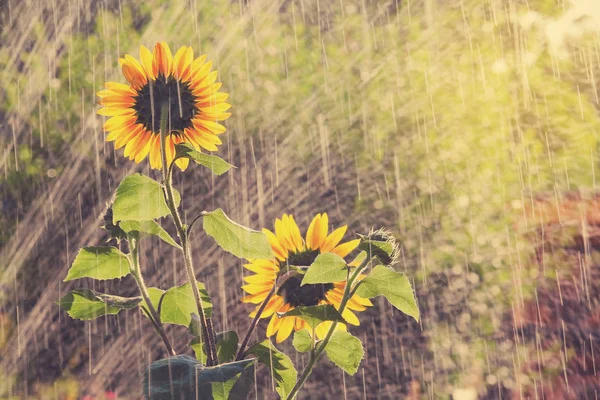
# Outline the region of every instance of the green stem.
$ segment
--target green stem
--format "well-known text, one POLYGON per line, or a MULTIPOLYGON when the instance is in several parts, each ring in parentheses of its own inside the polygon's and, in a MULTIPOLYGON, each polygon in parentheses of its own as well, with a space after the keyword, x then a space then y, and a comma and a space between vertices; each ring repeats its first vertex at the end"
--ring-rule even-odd
POLYGON ((217 361, 214 328, 213 330, 212 321, 206 315, 200 296, 199 290, 194 271, 187 233, 175 204, 171 179, 171 174, 172 170, 167 163, 166 150, 166 142, 169 104, 164 102, 161 106, 160 133, 160 141, 162 168, 162 176, 166 200, 168 206, 175 224, 178 236, 181 243, 185 267, 188 279, 191 285, 196 304, 201 325, 203 340, 207 345, 208 350, 207 359, 207 366, 215 365, 217 361))
MULTIPOLYGON (((335 331, 338 322, 333 322, 325 337, 310 354, 310 358, 303 371, 287 398, 287 400, 291 400, 294 399, 300 389, 312 372, 314 366, 325 349, 335 331)), ((351 287, 358 276, 364 269, 368 263, 368 257, 354 272, 348 279, 340 306, 338 310, 341 315, 351 297, 351 287)))
POLYGON ((141 271, 139 260, 139 253, 136 239, 130 238, 129 241, 132 247, 132 275, 140 291, 141 295, 146 303, 149 314, 148 315, 155 329, 161 338, 170 356, 174 356, 176 354, 167 336, 161 321, 160 316, 157 312, 152 303, 145 283, 141 271))
POLYGON ((273 287, 261 304, 250 326, 247 331, 243 340, 240 346, 235 360, 241 360, 244 355, 246 347, 255 328, 268 302, 276 291, 277 285, 273 285, 273 287))

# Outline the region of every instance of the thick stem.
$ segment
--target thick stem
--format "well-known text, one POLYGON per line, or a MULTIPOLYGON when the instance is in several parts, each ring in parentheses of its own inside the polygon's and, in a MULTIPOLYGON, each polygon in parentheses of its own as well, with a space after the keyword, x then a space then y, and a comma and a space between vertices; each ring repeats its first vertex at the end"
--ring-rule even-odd
POLYGON ((187 233, 175 204, 170 172, 172 171, 167 164, 166 149, 166 142, 169 107, 168 103, 162 103, 161 108, 160 131, 160 141, 162 168, 162 176, 166 200, 168 206, 175 224, 178 236, 181 243, 185 267, 188 279, 190 283, 195 300, 201 325, 203 340, 207 345, 207 364, 210 366, 215 365, 217 361, 214 329, 212 326, 212 322, 206 315, 200 296, 199 290, 195 276, 187 233))
MULTIPOLYGON (((335 331, 337 322, 333 322, 325 338, 319 344, 315 350, 311 352, 309 360, 302 373, 289 395, 286 400, 290 400, 294 399, 300 389, 312 372, 314 366, 325 349, 335 331)), ((366 266, 369 263, 367 258, 354 272, 347 281, 342 300, 338 310, 341 315, 351 297, 351 289, 354 282, 358 276, 366 266)))
POLYGON ((150 299, 150 297, 141 272, 139 260, 139 253, 136 240, 132 238, 129 243, 132 245, 132 262, 133 266, 132 271, 132 275, 136 282, 142 297, 146 303, 150 318, 157 332, 161 338, 170 356, 176 355, 175 351, 170 343, 160 319, 160 317, 150 299))
POLYGON ((276 291, 277 285, 273 285, 273 287, 269 293, 260 306, 250 326, 247 331, 238 351, 236 358, 236 361, 242 359, 244 355, 246 347, 255 328, 268 302, 276 291))

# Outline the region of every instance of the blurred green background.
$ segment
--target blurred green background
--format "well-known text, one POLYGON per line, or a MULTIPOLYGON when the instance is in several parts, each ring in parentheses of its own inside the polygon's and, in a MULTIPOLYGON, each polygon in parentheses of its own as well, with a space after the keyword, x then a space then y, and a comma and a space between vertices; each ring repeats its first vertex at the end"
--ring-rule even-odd
MULTIPOLYGON (((362 326, 353 330, 366 344, 366 359, 355 377, 345 376, 324 360, 299 398, 395 399, 400 398, 597 398, 600 385, 595 369, 600 367, 600 287, 595 240, 600 220, 600 208, 595 201, 598 154, 600 54, 600 6, 591 1, 523 0, 435 0, 157 1, 6 0, 0 3, 0 186, 2 213, 0 220, 0 398, 138 398, 144 365, 162 356, 159 343, 136 312, 86 323, 70 320, 54 302, 72 286, 61 283, 78 247, 103 243, 99 220, 119 180, 136 169, 150 173, 147 164, 134 165, 105 142, 95 94, 107 80, 124 82, 116 61, 126 53, 138 57, 139 46, 165 40, 173 49, 186 44, 213 60, 233 106, 220 155, 239 168, 218 179, 197 167, 175 177, 190 215, 221 206, 235 219, 254 228, 269 227, 284 212, 292 212, 303 229, 317 212, 328 212, 333 225, 348 224, 354 233, 364 233, 371 227, 387 226, 396 233, 403 249, 398 268, 413 279, 423 317, 418 324, 396 313, 383 301, 361 316, 362 326)), ((219 328, 246 329, 249 308, 241 303, 241 262, 223 254, 209 238, 198 235, 194 250, 200 275, 216 301, 219 328)), ((156 241, 143 256, 152 285, 183 283, 182 260, 156 241)), ((260 370, 255 398, 274 398, 267 370, 260 370)), ((136 291, 130 281, 100 283, 102 290, 127 294, 136 291)), ((182 350, 189 336, 173 327, 169 332, 182 350)), ((292 355, 299 369, 303 357, 292 355)))

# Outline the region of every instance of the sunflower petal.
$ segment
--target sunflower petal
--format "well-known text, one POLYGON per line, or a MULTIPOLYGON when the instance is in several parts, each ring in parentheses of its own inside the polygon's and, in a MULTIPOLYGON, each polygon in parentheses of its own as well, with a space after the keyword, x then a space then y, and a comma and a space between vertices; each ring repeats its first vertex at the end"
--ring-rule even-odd
POLYGON ((296 317, 287 317, 283 318, 276 337, 276 342, 279 343, 283 342, 283 341, 289 337, 295 325, 296 317))
POLYGON ((343 258, 345 257, 357 247, 360 243, 360 239, 356 239, 342 244, 337 246, 330 252, 332 252, 338 255, 343 258))

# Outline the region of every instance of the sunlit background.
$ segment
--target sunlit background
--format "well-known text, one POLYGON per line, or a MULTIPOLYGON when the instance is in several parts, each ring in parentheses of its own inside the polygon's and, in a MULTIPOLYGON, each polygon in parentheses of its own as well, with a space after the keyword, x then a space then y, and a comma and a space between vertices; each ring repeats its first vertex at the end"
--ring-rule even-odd
MULTIPOLYGON (((95 94, 106 80, 125 82, 116 61, 126 53, 138 56, 139 46, 165 40, 173 49, 186 44, 213 60, 233 108, 219 154, 238 168, 219 178, 196 166, 174 176, 190 213, 222 207, 234 219, 253 228, 268 227, 284 212, 294 213, 302 231, 316 212, 328 212, 332 226, 348 224, 353 234, 385 225, 396 233, 403 250, 397 269, 413 280, 422 314, 420 324, 399 313, 383 300, 361 316, 362 325, 351 329, 366 344, 366 356, 357 374, 349 377, 323 359, 301 394, 300 399, 497 399, 597 399, 600 389, 600 200, 597 196, 600 71, 600 5, 594 0, 299 0, 261 1, 5 0, 0 3, 0 173, 0 399, 139 399, 144 367, 166 354, 146 321, 137 310, 88 322, 71 320, 55 303, 73 285, 62 282, 79 246, 103 244, 108 236, 98 227, 106 205, 120 179, 135 170, 151 173, 148 164, 134 165, 105 141, 95 94)), ((198 233, 193 245, 199 276, 211 292, 218 314, 217 329, 246 329, 251 306, 240 303, 242 270, 240 261, 221 251, 210 237, 198 233)), ((155 240, 142 257, 149 284, 166 287, 186 281, 179 253, 155 240)), ((77 281, 74 286, 98 285, 101 291, 130 295, 136 290, 132 279, 105 282, 77 281)), ((252 398, 275 399, 268 370, 262 368, 252 398)), ((183 351, 190 337, 183 328, 168 328, 178 351, 183 351)), ((306 359, 291 355, 298 368, 306 359)), ((290 342, 282 347, 294 354, 290 342)), ((264 322, 256 338, 264 336, 264 322)))

